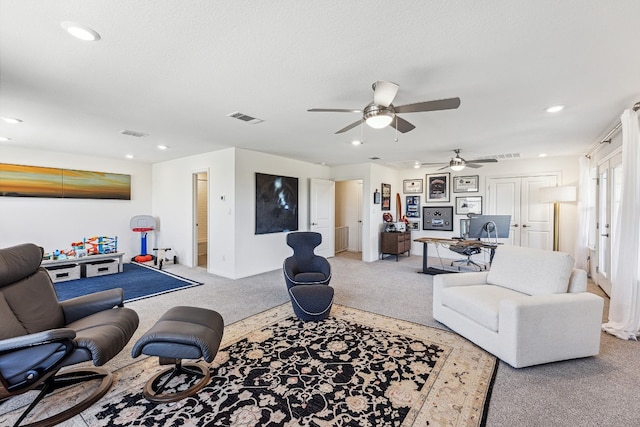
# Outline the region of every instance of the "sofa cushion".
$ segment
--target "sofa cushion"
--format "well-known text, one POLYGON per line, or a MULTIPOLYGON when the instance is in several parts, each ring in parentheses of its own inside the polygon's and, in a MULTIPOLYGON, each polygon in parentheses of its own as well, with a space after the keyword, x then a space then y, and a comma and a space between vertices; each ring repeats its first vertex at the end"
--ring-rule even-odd
POLYGON ((487 279, 487 283, 504 287, 530 295, 554 294, 567 292, 568 286, 574 263, 573 259, 568 253, 549 251, 524 247, 503 245, 497 248, 487 279))
POLYGON ((468 286, 456 286, 442 289, 442 305, 447 307, 473 320, 483 326, 493 331, 498 331, 499 311, 499 305, 501 300, 514 297, 520 297, 524 294, 500 286, 488 285, 472 285, 468 286))

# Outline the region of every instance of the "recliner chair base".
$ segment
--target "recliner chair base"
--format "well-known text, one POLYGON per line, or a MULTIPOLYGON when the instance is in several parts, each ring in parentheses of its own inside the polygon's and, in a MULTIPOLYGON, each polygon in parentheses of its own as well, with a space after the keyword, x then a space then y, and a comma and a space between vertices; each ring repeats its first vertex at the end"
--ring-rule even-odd
POLYGON ((25 427, 47 427, 57 425, 77 415, 95 403, 107 393, 113 382, 113 377, 111 373, 101 368, 89 367, 70 369, 49 378, 36 389, 41 391, 15 423, 14 427, 20 426, 25 427), (96 389, 88 396, 73 406, 58 413, 50 417, 23 425, 21 423, 29 414, 46 396, 59 389, 95 380, 101 380, 96 389))
POLYGON ((195 394, 203 388, 210 380, 210 373, 208 368, 204 363, 196 362, 191 362, 182 364, 180 360, 174 360, 175 365, 160 372, 147 381, 143 393, 147 400, 154 403, 166 403, 178 401, 195 394), (161 393, 173 378, 180 375, 197 376, 203 377, 200 380, 185 390, 171 393, 161 393))

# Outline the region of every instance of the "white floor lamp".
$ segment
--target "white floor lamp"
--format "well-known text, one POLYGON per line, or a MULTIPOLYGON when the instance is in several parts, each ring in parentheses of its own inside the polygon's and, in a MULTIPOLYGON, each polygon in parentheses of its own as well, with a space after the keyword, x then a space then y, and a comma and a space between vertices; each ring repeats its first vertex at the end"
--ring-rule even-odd
POLYGON ((540 202, 547 202, 554 203, 554 220, 553 243, 553 250, 558 252, 559 246, 559 203, 566 202, 574 202, 577 200, 576 195, 576 186, 557 186, 555 187, 544 187, 539 189, 540 202))

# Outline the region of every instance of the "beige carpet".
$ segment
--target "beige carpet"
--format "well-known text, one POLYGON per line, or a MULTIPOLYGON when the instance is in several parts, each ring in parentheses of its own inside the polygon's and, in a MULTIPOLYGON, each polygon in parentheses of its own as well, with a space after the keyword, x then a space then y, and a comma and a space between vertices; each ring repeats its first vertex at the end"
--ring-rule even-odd
MULTIPOLYGON (((378 425, 423 426, 430 425, 481 426, 497 365, 494 357, 453 333, 335 304, 326 322, 301 322, 293 316, 290 304, 286 303, 227 326, 220 351, 211 366, 213 381, 196 396, 174 404, 151 405, 142 396, 143 382, 160 369, 155 358, 147 358, 116 371, 117 383, 105 398, 65 425, 71 426, 148 425, 206 425, 281 426, 378 425)), ((72 390, 48 399, 58 404, 77 398, 78 392, 72 390)), ((9 422, 15 414, 10 413, 0 421, 9 422)))

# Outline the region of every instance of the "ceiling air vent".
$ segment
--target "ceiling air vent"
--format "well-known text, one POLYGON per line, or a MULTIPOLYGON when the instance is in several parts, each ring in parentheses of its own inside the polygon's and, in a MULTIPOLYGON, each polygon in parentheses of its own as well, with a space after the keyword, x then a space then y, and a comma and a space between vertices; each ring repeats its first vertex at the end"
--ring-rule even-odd
POLYGON ((131 130, 124 130, 120 131, 121 134, 134 137, 144 137, 148 136, 148 134, 131 130))
POLYGON ((472 160, 496 159, 497 160, 516 159, 520 158, 522 154, 518 153, 510 153, 508 154, 502 154, 492 155, 488 156, 478 157, 472 160))
POLYGON ((257 124, 263 122, 264 120, 252 117, 239 112, 234 112, 226 115, 229 117, 236 118, 236 119, 252 124, 257 124))

